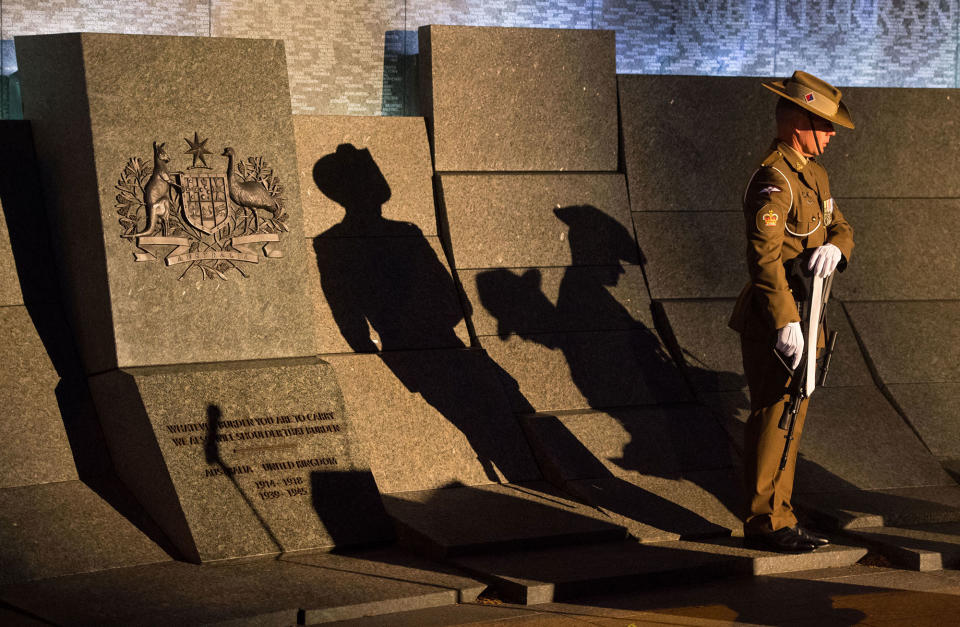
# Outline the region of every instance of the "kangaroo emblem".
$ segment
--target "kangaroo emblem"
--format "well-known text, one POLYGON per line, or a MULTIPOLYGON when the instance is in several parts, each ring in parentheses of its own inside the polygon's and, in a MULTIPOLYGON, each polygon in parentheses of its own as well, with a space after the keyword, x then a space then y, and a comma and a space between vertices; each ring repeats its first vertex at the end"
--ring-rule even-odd
POLYGON ((170 187, 182 190, 181 186, 174 182, 166 164, 171 160, 164 149, 165 143, 158 144, 153 141, 154 161, 152 174, 144 187, 143 197, 146 216, 146 225, 142 231, 134 233, 134 237, 152 235, 159 226, 164 237, 167 233, 167 223, 173 204, 170 187))

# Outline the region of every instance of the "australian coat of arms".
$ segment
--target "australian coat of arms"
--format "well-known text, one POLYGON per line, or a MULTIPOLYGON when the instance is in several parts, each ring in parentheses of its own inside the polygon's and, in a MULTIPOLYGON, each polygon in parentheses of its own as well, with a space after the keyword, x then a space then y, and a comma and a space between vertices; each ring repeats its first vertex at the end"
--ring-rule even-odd
POLYGON ((241 266, 245 263, 259 263, 260 257, 275 258, 284 256, 279 244, 281 233, 288 231, 280 181, 268 164, 259 156, 237 161, 233 148, 225 147, 221 156, 226 158, 226 167, 217 173, 207 164, 206 155, 213 154, 195 131, 193 140, 184 138, 189 147, 183 154, 193 156, 192 164, 183 171, 171 170, 164 143, 153 142, 153 167, 137 157, 129 159, 118 181, 116 201, 122 237, 134 240, 137 250, 134 254, 136 262, 150 262, 163 255, 166 266, 187 264, 179 278, 183 279, 191 269, 201 273, 201 278, 217 278, 226 280, 231 269, 247 277, 241 266))

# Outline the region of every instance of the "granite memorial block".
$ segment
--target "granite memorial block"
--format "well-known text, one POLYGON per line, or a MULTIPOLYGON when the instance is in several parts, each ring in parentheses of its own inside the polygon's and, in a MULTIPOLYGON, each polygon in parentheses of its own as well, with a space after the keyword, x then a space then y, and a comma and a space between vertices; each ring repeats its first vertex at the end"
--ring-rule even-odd
POLYGON ((595 508, 573 498, 566 492, 544 481, 467 486, 451 485, 441 489, 403 492, 385 495, 384 504, 398 525, 398 533, 411 544, 432 557, 441 558, 470 554, 479 554, 567 544, 623 540, 626 534, 626 529, 595 508))
POLYGON ((886 385, 904 383, 955 383, 960 381, 960 301, 906 301, 902 302, 849 302, 844 305, 867 354, 882 382, 886 385))
MULTIPOLYGON (((12 487, 77 479, 77 471, 58 398, 59 375, 25 306, 0 306, 0 345, 4 366, 0 371, 0 438, 3 447, 0 456, 0 487, 12 487)), ((60 341, 70 342, 70 337, 60 337, 60 341)))
POLYGON ((613 171, 617 169, 617 132, 615 44, 613 31, 445 26, 430 25, 419 28, 419 71, 421 108, 431 126, 435 170, 440 171, 613 171))
POLYGON ((492 336, 481 338, 481 344, 493 360, 503 369, 502 376, 516 381, 520 394, 513 396, 514 410, 519 413, 534 411, 551 411, 676 402, 690 400, 690 392, 656 334, 646 327, 633 330, 593 332, 527 334, 513 335, 503 339, 492 336))
POLYGON ((960 201, 953 199, 931 198, 852 198, 839 200, 838 205, 854 228, 856 244, 850 264, 834 284, 834 295, 846 300, 933 300, 960 299, 960 254, 955 243, 960 230, 956 225, 960 216, 960 201))
POLYGON ((897 384, 887 385, 886 389, 911 425, 931 452, 943 460, 960 460, 960 429, 957 424, 960 420, 960 382, 951 383, 929 383, 897 384))
POLYGON ((478 485, 501 481, 519 482, 540 479, 540 474, 497 374, 497 366, 480 350, 432 350, 428 351, 395 351, 358 355, 331 355, 326 357, 337 373, 347 405, 356 418, 354 425, 361 448, 366 451, 379 489, 385 494, 439 488, 449 485, 478 485))
POLYGON ((80 480, 66 480, 34 485, 0 488, 0 564, 0 587, 8 584, 125 567, 171 561, 170 548, 155 531, 155 525, 144 517, 130 515, 133 510, 128 503, 118 508, 115 489, 104 490, 104 483, 100 481, 97 492, 80 480))
MULTIPOLYGON (((469 343, 464 311, 441 245, 434 226, 424 229, 413 222, 389 218, 384 214, 394 196, 392 184, 369 148, 342 142, 312 162, 310 183, 304 183, 338 208, 338 221, 313 238, 315 295, 314 300, 321 324, 321 352, 370 351, 444 347, 457 348, 469 343)), ((395 147, 387 171, 400 175, 400 192, 413 200, 410 205, 427 207, 435 225, 428 150, 399 166, 395 147)), ((384 122, 383 146, 392 133, 393 122, 384 122)), ((418 133, 403 132, 413 140, 425 142, 422 130, 418 133)), ((372 133, 382 125, 368 122, 361 127, 372 133)), ((372 135, 359 136, 361 146, 370 142, 372 135)), ((354 128, 345 122, 342 128, 354 128)), ((402 197, 398 206, 405 207, 402 197)))
POLYGON ((334 371, 317 359, 316 320, 309 285, 311 259, 303 228, 293 127, 281 41, 76 34, 21 38, 18 43, 27 115, 32 118, 54 239, 72 322, 116 473, 185 558, 198 562, 383 540, 392 533, 371 473, 355 444, 334 371))
POLYGON ((291 357, 316 354, 313 310, 302 297, 308 263, 299 198, 298 171, 283 46, 280 41, 92 34, 26 36, 16 40, 26 118, 31 119, 68 307, 86 372, 95 374, 117 367, 291 357))
POLYGON ((551 174, 514 175, 466 174, 440 174, 441 214, 448 227, 453 263, 457 269, 510 267, 638 264, 640 260, 634 239, 624 178, 619 174, 551 174))
MULTIPOLYGON (((828 493, 928 486, 951 486, 955 483, 943 470, 937 460, 876 388, 872 386, 839 388, 817 388, 811 399, 802 436, 795 488, 796 493, 828 493)), ((743 441, 742 426, 746 421, 750 408, 736 408, 727 395, 711 395, 715 407, 727 402, 723 414, 732 417, 724 425, 734 443, 741 445, 743 441)))
POLYGON ((373 238, 359 237, 315 237, 311 254, 311 262, 310 287, 318 323, 318 349, 321 355, 383 348, 384 336, 391 350, 399 350, 464 347, 470 343, 465 317, 438 236, 373 238), (352 319, 363 316, 363 324, 353 324, 352 319))
POLYGON ((650 300, 645 288, 642 268, 638 265, 616 265, 527 268, 461 269, 458 274, 472 312, 471 318, 476 334, 481 337, 514 333, 545 333, 632 329, 644 325, 651 327, 650 300))
MULTIPOLYGON (((743 213, 739 211, 658 211, 634 212, 633 216, 637 241, 647 262, 646 271, 651 296, 655 299, 698 298, 736 298, 748 279, 744 253, 745 242, 743 213)), ((636 201, 631 192, 631 203, 636 201)))
POLYGON ((43 197, 35 155, 30 123, 26 121, 0 120, 0 223, 0 305, 42 304, 58 302, 56 278, 50 252, 49 235, 43 208, 43 197))
MULTIPOLYGON (((390 198, 383 203, 382 215, 385 219, 413 223, 427 236, 436 235, 436 214, 434 210, 431 159, 424 119, 417 117, 313 116, 297 115, 293 117, 299 170, 299 181, 304 212, 304 232, 307 237, 314 237, 341 222, 344 216, 344 208, 319 190, 314 179, 314 168, 321 158, 335 152, 339 145, 347 144, 369 151, 390 187, 390 198)), ((348 229, 340 228, 339 236, 374 236, 378 234, 348 225, 348 229)))
POLYGON ((599 508, 644 541, 715 534, 728 535, 731 529, 739 528, 737 482, 732 471, 732 458, 723 429, 708 411, 695 405, 675 405, 667 407, 625 407, 589 412, 566 412, 554 416, 543 414, 524 417, 524 426, 536 454, 551 480, 599 508))
POLYGON ((618 75, 618 83, 624 160, 633 211, 726 211, 739 210, 747 181, 764 157, 775 134, 774 109, 777 98, 761 86, 762 78, 642 75, 618 75))
MULTIPOLYGON (((730 299, 716 300, 700 300, 666 301, 662 303, 666 321, 683 357, 687 374, 696 389, 702 393, 746 390, 746 380, 743 373, 739 334, 726 326, 736 301, 730 299)), ((836 299, 828 306, 827 329, 838 331, 839 336, 825 385, 829 387, 872 386, 873 381, 854 334, 840 302, 836 299)), ((840 274, 833 285, 838 285, 847 278, 840 274)))
POLYGON ((316 358, 220 365, 172 366, 116 370, 91 378, 91 386, 118 474, 187 559, 198 562, 387 539, 392 535, 374 481, 354 436, 332 367, 316 358))
POLYGON ((931 176, 932 172, 955 172, 960 166, 960 141, 958 115, 960 108, 960 89, 848 87, 843 89, 844 102, 848 104, 857 128, 852 131, 840 129, 823 158, 823 163, 830 174, 832 191, 842 203, 844 198, 921 198, 940 199, 960 197, 960 180, 953 176, 931 176))

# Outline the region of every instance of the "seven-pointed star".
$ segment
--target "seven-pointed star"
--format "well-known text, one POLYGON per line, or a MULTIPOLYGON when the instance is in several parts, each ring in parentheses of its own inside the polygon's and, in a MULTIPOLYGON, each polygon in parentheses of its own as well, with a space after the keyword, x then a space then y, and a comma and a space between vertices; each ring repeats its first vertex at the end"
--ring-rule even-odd
POLYGON ((193 162, 191 167, 196 168, 198 159, 202 163, 204 167, 208 167, 204 157, 204 155, 213 154, 212 152, 206 149, 205 145, 209 138, 200 141, 198 133, 195 131, 193 142, 189 138, 184 138, 190 147, 184 154, 191 154, 193 157, 193 162))

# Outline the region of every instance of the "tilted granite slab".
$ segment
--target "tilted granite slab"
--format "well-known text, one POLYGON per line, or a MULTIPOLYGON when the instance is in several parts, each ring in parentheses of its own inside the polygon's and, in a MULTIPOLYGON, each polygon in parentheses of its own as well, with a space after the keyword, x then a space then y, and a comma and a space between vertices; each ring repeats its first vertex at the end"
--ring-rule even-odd
POLYGON ((881 380, 887 385, 902 383, 933 383, 960 382, 960 300, 948 301, 864 302, 845 302, 844 306, 861 341, 881 380))
POLYGON ((324 356, 337 372, 360 447, 366 452, 380 492, 387 493, 437 488, 450 484, 478 485, 504 480, 516 482, 539 479, 540 475, 497 372, 499 368, 481 350, 436 350, 424 351, 387 351, 374 354, 338 355, 324 356))
POLYGON ((116 501, 109 503, 81 481, 73 480, 45 484, 0 489, 0 559, 4 565, 0 572, 0 585, 137 565, 171 561, 172 557, 141 529, 151 522, 129 518, 129 511, 122 513, 116 509, 116 501))
POLYGON ((384 504, 396 523, 401 540, 421 552, 437 558, 576 543, 621 540, 626 537, 626 530, 592 507, 572 499, 569 495, 544 481, 470 486, 452 484, 442 489, 384 494, 384 504))
POLYGON ((843 99, 849 108, 857 129, 838 129, 822 159, 831 177, 831 190, 839 198, 960 198, 960 182, 951 176, 931 176, 931 172, 955 172, 960 166, 960 144, 958 114, 960 110, 960 89, 847 87, 843 89, 843 99))
POLYGON ((369 468, 358 445, 331 366, 315 358, 297 360, 116 370, 91 378, 91 386, 117 473, 186 558, 197 562, 377 541, 390 538, 392 533, 369 468))
POLYGON ((634 239, 623 174, 443 174, 439 175, 441 215, 447 224, 455 269, 478 268, 589 265, 638 264, 639 260, 634 239))
POLYGON ((313 624, 375 616, 471 601, 485 586, 444 566, 393 549, 344 554, 312 553, 207 566, 176 562, 116 569, 7 587, 0 591, 1 600, 53 624, 140 625, 254 625, 278 627, 300 623, 313 624))
POLYGON ((633 220, 641 253, 646 260, 646 272, 651 296, 655 299, 696 298, 735 298, 741 291, 748 278, 745 256, 744 220, 741 211, 703 212, 633 212, 633 220))
MULTIPOLYGON (((827 493, 854 490, 875 490, 927 486, 955 486, 954 482, 941 467, 937 460, 875 387, 822 388, 815 390, 811 399, 800 443, 800 455, 795 486, 795 494, 827 493)), ((724 404, 732 403, 728 394, 710 395, 712 404, 725 410, 722 415, 729 417, 725 424, 733 441, 742 447, 743 440, 742 428, 750 409, 725 408, 724 404)))
POLYGON ((660 541, 689 537, 724 534, 740 527, 739 481, 732 472, 732 453, 723 429, 709 412, 695 405, 675 405, 670 407, 627 407, 594 412, 565 412, 527 416, 522 419, 531 444, 545 474, 550 480, 600 509, 643 541, 660 541))
POLYGON ((750 176, 763 160, 775 135, 774 114, 777 97, 761 86, 762 78, 646 75, 617 75, 622 126, 624 159, 633 211, 738 211, 750 176))
MULTIPOLYGON (((348 144, 359 150, 368 150, 389 188, 389 198, 383 203, 382 214, 385 219, 409 222, 417 226, 425 235, 436 235, 436 215, 433 204, 432 163, 424 119, 416 117, 314 116, 297 115, 293 117, 304 218, 304 234, 309 237, 318 235, 343 220, 344 208, 320 190, 315 179, 315 168, 321 159, 336 152, 339 145, 348 144)), ((344 236, 377 235, 356 226, 351 225, 337 234, 344 236)), ((356 179, 348 182, 362 187, 367 181, 358 173, 353 173, 356 179)))
POLYGON ((614 33, 610 31, 448 26, 429 25, 419 28, 420 108, 431 123, 435 170, 440 171, 613 171, 617 169, 617 105, 614 33))
POLYGON ((956 459, 960 458, 960 382, 926 384, 922 383, 886 385, 886 389, 930 451, 938 457, 956 459))
MULTIPOLYGON (((701 590, 696 584, 712 580, 730 580, 752 575, 769 575, 852 565, 866 554, 866 549, 836 544, 811 553, 790 555, 742 548, 740 539, 718 539, 710 541, 673 541, 650 543, 627 542, 552 548, 490 555, 466 556, 454 560, 457 565, 489 580, 500 595, 516 603, 537 604, 622 592, 635 595, 636 591, 674 585, 674 596, 680 590, 701 590)), ((634 620, 636 616, 649 617, 649 624, 662 624, 666 621, 682 624, 708 623, 703 618, 678 619, 679 614, 659 612, 664 597, 653 595, 648 608, 632 606, 630 615, 621 621, 634 620), (642 609, 654 612, 648 615, 638 614, 642 609)), ((609 617, 610 610, 604 606, 596 616, 609 617)), ((545 606, 545 614, 560 608, 545 606)), ((617 619, 611 619, 611 624, 617 624, 617 619)))
POLYGON ((652 328, 650 300, 645 287, 642 268, 637 265, 607 265, 507 269, 459 270, 458 275, 472 312, 471 318, 476 334, 482 336, 524 333, 630 329, 645 325, 652 328))
POLYGON ((383 349, 392 350, 463 347, 470 344, 463 308, 438 237, 413 233, 404 237, 317 237, 312 241, 310 283, 317 320, 318 348, 321 353, 364 352, 383 349))
POLYGON ((654 331, 641 327, 636 330, 531 334, 515 335, 502 339, 493 335, 481 338, 481 344, 488 354, 519 387, 520 396, 513 396, 514 410, 520 413, 649 404, 690 400, 690 391, 654 331))
MULTIPOLYGON (((696 389, 703 393, 746 389, 747 384, 743 372, 739 334, 726 326, 736 301, 725 300, 705 300, 665 301, 661 303, 673 334, 684 358, 686 371, 696 389)), ((828 328, 839 333, 825 387, 869 386, 874 383, 845 314, 837 300, 828 309, 828 328)), ((844 280, 842 276, 836 280, 835 285, 844 280)))
POLYGON ((892 527, 960 522, 960 484, 868 490, 846 489, 833 492, 795 494, 794 503, 806 516, 815 518, 821 528, 851 530, 882 526, 892 527))
POLYGON ((313 310, 302 296, 308 262, 299 197, 298 171, 283 46, 280 41, 94 34, 17 37, 25 118, 31 119, 66 300, 86 371, 95 374, 115 367, 305 356, 316 354, 313 310))
MULTIPOLYGON (((69 344, 72 340, 67 331, 53 336, 57 329, 51 325, 40 325, 47 337, 42 337, 25 306, 0 306, 0 353, 3 357, 4 366, 0 371, 0 466, 0 487, 4 488, 77 479, 78 475, 64 421, 81 407, 61 407, 57 389, 63 384, 44 342, 69 344)), ((64 402, 70 398, 60 389, 64 402)))
POLYGON ((960 299, 960 282, 954 279, 960 275, 960 253, 956 246, 958 231, 956 225, 960 219, 960 200, 939 198, 853 198, 838 200, 838 205, 854 228, 856 242, 851 261, 845 272, 839 275, 833 289, 835 295, 845 300, 931 300, 960 299))
POLYGON ((859 542, 863 543, 901 567, 921 571, 933 571, 960 567, 960 523, 952 522, 910 527, 877 527, 852 530, 848 533, 859 542))

